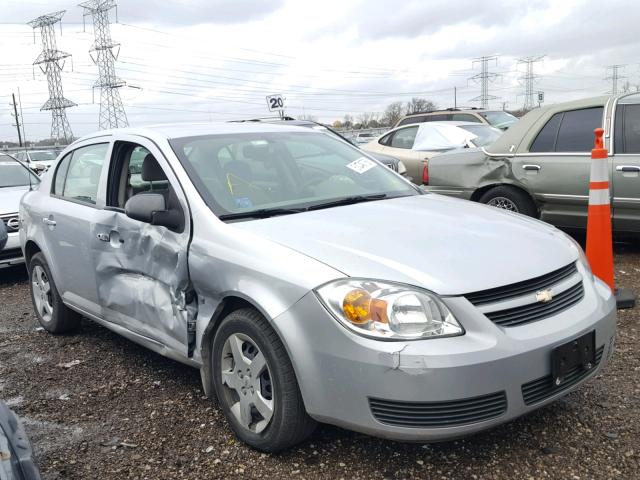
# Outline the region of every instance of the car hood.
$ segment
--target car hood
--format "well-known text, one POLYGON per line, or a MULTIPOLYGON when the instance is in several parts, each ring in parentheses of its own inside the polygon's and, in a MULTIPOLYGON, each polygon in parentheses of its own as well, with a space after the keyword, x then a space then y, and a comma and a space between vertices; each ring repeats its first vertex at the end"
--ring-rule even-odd
POLYGON ((543 275, 577 260, 578 252, 572 242, 559 230, 533 219, 480 204, 432 194, 385 200, 236 223, 234 227, 251 232, 307 255, 349 276, 395 281, 421 286, 442 295, 457 295, 509 284, 543 275))
POLYGON ((0 188, 0 215, 16 213, 19 211, 19 207, 20 201, 25 192, 29 191, 29 187, 25 186, 18 187, 6 187, 0 188))

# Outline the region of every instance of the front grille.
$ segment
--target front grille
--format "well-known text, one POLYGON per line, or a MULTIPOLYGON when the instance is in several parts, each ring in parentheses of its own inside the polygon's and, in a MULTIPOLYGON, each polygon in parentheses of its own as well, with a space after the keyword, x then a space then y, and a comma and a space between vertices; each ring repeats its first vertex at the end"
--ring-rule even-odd
POLYGON ((7 249, 0 251, 0 261, 22 258, 23 256, 22 250, 19 248, 16 248, 12 249, 7 249))
POLYGON ((20 224, 19 223, 19 216, 16 212, 16 214, 6 215, 0 216, 0 220, 1 219, 5 225, 7 232, 9 233, 18 232, 20 224))
POLYGON ((496 324, 505 327, 510 327, 532 322, 546 318, 567 309, 581 301, 584 296, 584 288, 581 281, 566 290, 558 294, 550 301, 545 303, 537 302, 499 311, 486 313, 484 314, 496 324))
POLYGON ((533 293, 556 284, 577 272, 576 263, 571 264, 547 274, 528 280, 501 287, 494 288, 464 295, 468 301, 477 306, 511 299, 520 296, 533 293))
POLYGON ((507 408, 507 400, 505 392, 497 392, 492 394, 459 400, 439 402, 409 402, 375 399, 369 399, 371 411, 376 420, 387 425, 412 428, 443 428, 469 424, 483 421, 497 417, 505 413, 507 408))
POLYGON ((524 401, 526 405, 531 405, 544 400, 575 385, 587 377, 595 371, 602 358, 604 347, 603 345, 596 350, 595 366, 591 369, 585 371, 581 366, 577 366, 568 372, 560 386, 555 384, 551 375, 545 376, 522 385, 522 393, 524 401))

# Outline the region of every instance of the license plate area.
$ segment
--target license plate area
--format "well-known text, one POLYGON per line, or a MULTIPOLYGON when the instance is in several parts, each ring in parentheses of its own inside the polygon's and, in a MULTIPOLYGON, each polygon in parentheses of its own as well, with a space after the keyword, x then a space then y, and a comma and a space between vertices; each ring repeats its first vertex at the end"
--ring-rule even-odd
POLYGON ((568 374, 578 371, 589 370, 595 366, 595 330, 564 344, 554 348, 551 354, 551 368, 552 380, 556 386, 560 385, 568 374))

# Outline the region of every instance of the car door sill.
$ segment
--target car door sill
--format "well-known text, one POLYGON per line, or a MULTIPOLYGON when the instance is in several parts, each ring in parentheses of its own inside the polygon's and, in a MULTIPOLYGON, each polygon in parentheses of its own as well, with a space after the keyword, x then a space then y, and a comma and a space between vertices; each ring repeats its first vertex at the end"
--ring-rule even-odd
POLYGON ((196 368, 200 368, 201 364, 193 359, 180 355, 176 352, 165 347, 165 345, 153 339, 130 330, 120 325, 113 323, 86 311, 77 305, 70 302, 63 302, 70 308, 91 320, 125 338, 164 356, 172 359, 189 366, 196 368))

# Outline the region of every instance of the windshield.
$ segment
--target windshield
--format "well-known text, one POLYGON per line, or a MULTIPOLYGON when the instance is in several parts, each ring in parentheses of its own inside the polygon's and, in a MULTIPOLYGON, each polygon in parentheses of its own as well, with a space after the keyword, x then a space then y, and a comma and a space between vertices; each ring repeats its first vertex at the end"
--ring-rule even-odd
POLYGON ((31 175, 31 184, 35 184, 39 182, 39 180, 37 176, 29 172, 30 171, 19 163, 0 163, 0 188, 23 186, 29 186, 30 184, 29 175, 31 175))
POLYGON ((53 161, 56 159, 57 155, 54 151, 35 151, 29 153, 29 158, 30 156, 31 161, 53 161))
POLYGON ((494 142, 502 135, 503 131, 499 129, 485 125, 460 125, 460 129, 461 128, 477 136, 471 140, 476 147, 484 147, 489 145, 494 142))
POLYGON ((174 139, 170 143, 194 184, 210 207, 218 216, 269 209, 304 209, 321 205, 330 201, 384 194, 388 197, 394 197, 420 194, 419 190, 384 166, 362 155, 358 149, 330 136, 313 132, 269 132, 203 136, 174 139))
POLYGON ((507 128, 518 120, 515 116, 503 111, 490 111, 486 112, 479 112, 479 114, 487 120, 492 126, 503 129, 507 128))

